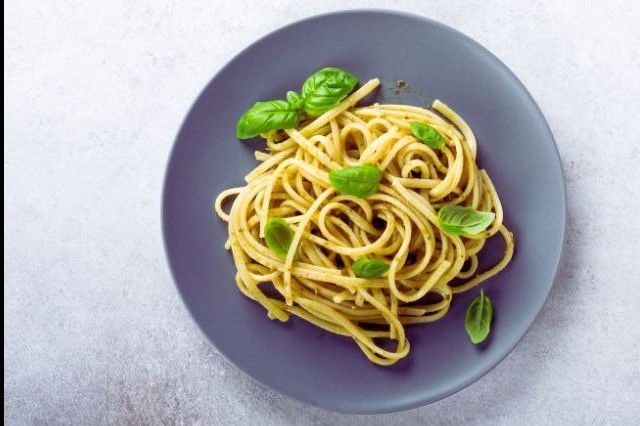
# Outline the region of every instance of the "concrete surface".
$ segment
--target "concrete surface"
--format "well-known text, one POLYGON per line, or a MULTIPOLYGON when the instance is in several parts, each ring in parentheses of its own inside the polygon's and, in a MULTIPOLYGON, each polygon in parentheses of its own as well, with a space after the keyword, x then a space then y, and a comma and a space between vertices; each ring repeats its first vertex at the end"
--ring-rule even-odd
POLYGON ((402 1, 170 1, 49 1, 5 0, 4 225, 4 396, 5 424, 137 424, 294 425, 547 424, 634 424, 640 415, 640 276, 638 269, 640 246, 640 31, 640 5, 634 1, 402 1), (374 6, 411 11, 435 18, 468 34, 497 54, 525 83, 542 108, 557 139, 568 181, 569 233, 564 263, 549 299, 530 332, 507 359, 483 379, 454 396, 427 407, 383 416, 346 416, 295 403, 262 387, 225 361, 199 332, 179 300, 166 265, 161 242, 159 204, 164 166, 178 126, 201 87, 240 49, 280 25, 328 10, 374 6))

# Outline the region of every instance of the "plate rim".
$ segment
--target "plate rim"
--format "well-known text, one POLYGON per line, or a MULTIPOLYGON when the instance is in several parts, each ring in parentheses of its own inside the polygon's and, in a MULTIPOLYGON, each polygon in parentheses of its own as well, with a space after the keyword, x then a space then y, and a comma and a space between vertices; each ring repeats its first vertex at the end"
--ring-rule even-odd
POLYGON ((466 388, 487 374, 505 359, 528 333, 547 302, 550 292, 557 279, 559 268, 565 254, 567 238, 567 220, 568 214, 566 178, 558 146, 552 131, 538 104, 527 88, 509 67, 486 47, 457 29, 429 17, 409 12, 381 8, 352 8, 311 15, 276 28, 252 41, 223 64, 208 81, 200 91, 189 108, 176 133, 165 165, 161 191, 160 211, 161 215, 161 229, 165 259, 168 265, 174 286, 178 292, 183 305, 200 332, 223 358, 255 382, 278 394, 299 402, 335 412, 346 414, 383 414, 403 411, 431 404, 454 394, 466 388), (482 53, 510 77, 531 103, 539 120, 542 124, 551 141, 553 156, 560 173, 561 197, 561 243, 553 269, 552 278, 540 307, 532 318, 525 320, 526 327, 522 335, 505 343, 505 351, 464 380, 447 389, 427 398, 419 398, 393 404, 379 409, 369 407, 361 409, 346 405, 339 406, 328 404, 319 399, 301 397, 260 380, 235 362, 232 358, 218 348, 217 344, 208 335, 192 311, 178 282, 170 256, 167 238, 167 223, 169 171, 179 140, 189 118, 209 88, 224 71, 256 44, 261 42, 275 34, 306 22, 345 15, 391 15, 397 17, 413 19, 439 28, 463 40, 482 53))

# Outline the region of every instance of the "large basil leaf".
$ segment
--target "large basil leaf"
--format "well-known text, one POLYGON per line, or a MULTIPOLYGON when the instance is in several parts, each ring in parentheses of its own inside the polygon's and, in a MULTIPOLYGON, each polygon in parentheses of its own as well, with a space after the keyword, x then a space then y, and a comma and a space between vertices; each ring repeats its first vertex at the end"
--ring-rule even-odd
POLYGON ((274 101, 259 102, 255 103, 252 107, 241 116, 237 124, 237 137, 241 139, 251 138, 268 131, 278 129, 283 129, 296 127, 300 119, 299 112, 288 103, 281 100, 272 100, 274 101))
POLYGON ((362 166, 349 167, 329 172, 329 179, 333 186, 341 193, 347 195, 352 195, 361 198, 365 198, 376 193, 378 189, 379 183, 382 177, 382 172, 375 166, 370 164, 366 164, 362 166))
POLYGON ((318 71, 308 78, 304 83, 302 89, 303 106, 306 113, 312 116, 317 116, 333 108, 345 98, 353 89, 358 82, 357 77, 343 70, 333 67, 328 67, 318 71))
POLYGON ((450 234, 455 235, 475 235, 485 230, 495 218, 495 213, 491 212, 478 211, 472 208, 459 206, 460 205, 447 204, 439 209, 438 214, 438 222, 441 229, 450 234))

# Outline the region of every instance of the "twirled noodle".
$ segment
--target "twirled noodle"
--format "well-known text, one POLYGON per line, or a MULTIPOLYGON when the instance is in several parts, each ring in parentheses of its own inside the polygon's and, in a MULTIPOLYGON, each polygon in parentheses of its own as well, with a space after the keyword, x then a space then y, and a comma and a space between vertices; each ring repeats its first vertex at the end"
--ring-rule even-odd
POLYGON ((266 134, 268 153, 256 152, 256 159, 262 163, 246 176, 247 186, 222 191, 215 201, 215 212, 228 223, 229 237, 226 247, 231 250, 237 269, 236 282, 241 292, 266 308, 269 318, 287 321, 292 314, 336 334, 351 337, 372 363, 391 365, 408 354, 410 346, 404 330, 404 325, 436 321, 445 315, 455 294, 466 291, 499 272, 510 262, 514 248, 513 237, 503 224, 502 206, 488 174, 476 165, 476 140, 471 129, 459 115, 437 99, 430 110, 406 105, 377 105, 356 108, 355 104, 380 84, 375 78, 364 85, 335 108, 295 129, 266 134), (461 237, 447 234, 438 227, 437 209, 444 204, 457 204, 495 213, 495 220, 487 230, 477 235, 461 237), (337 193, 328 179, 328 172, 344 167, 375 163, 384 175, 377 193, 365 199, 337 193), (266 245, 263 237, 266 220, 274 216, 285 218, 295 233, 286 261, 279 259, 266 245), (498 232, 505 240, 505 255, 496 265, 483 272, 478 272, 478 255, 486 240, 498 232), (356 277, 350 266, 357 259, 364 256, 391 264, 386 278, 365 279, 356 277), (436 151, 414 138, 409 124, 413 120, 429 124, 445 137, 446 147, 436 151), (222 209, 224 200, 236 196, 229 214, 222 209), (394 350, 385 349, 380 342, 391 339, 396 342, 394 350), (259 285, 272 282, 280 298, 259 285))

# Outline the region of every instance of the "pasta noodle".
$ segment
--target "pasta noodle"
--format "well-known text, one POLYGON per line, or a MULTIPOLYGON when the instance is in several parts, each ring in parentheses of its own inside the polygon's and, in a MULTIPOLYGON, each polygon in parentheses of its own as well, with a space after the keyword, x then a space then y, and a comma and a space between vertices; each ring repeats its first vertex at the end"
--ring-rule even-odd
POLYGON ((336 334, 352 338, 370 361, 381 365, 390 365, 407 356, 410 345, 405 333, 405 325, 437 321, 447 313, 454 295, 468 290, 496 274, 510 262, 514 248, 513 236, 503 224, 502 205, 488 174, 476 165, 476 138, 467 123, 445 104, 437 100, 432 105, 433 110, 403 105, 373 105, 356 108, 356 103, 378 86, 380 81, 375 79, 368 82, 333 109, 312 120, 305 121, 297 128, 265 133, 268 152, 255 152, 256 159, 262 163, 245 177, 246 186, 224 190, 215 201, 215 212, 228 223, 229 238, 225 247, 231 251, 237 270, 235 279, 240 292, 262 305, 270 318, 285 322, 294 315, 336 334), (328 174, 334 169, 373 163, 384 173, 377 192, 365 199, 341 194, 331 184, 328 174), (445 204, 456 204, 495 214, 495 220, 486 230, 476 235, 460 236, 447 234, 438 225, 437 210, 445 204), (285 261, 279 258, 265 245, 264 236, 267 219, 275 216, 284 218, 295 234, 285 261), (496 265, 482 272, 478 272, 478 255, 487 239, 497 234, 505 240, 504 256, 496 265), (390 267, 385 276, 369 279, 357 277, 351 269, 352 262, 364 256, 389 263, 390 267), (412 135, 410 121, 420 121, 433 127, 445 138, 446 144, 442 150, 434 150, 412 135), (223 210, 223 203, 235 196, 229 214, 223 210), (275 291, 265 287, 271 282, 275 291))

